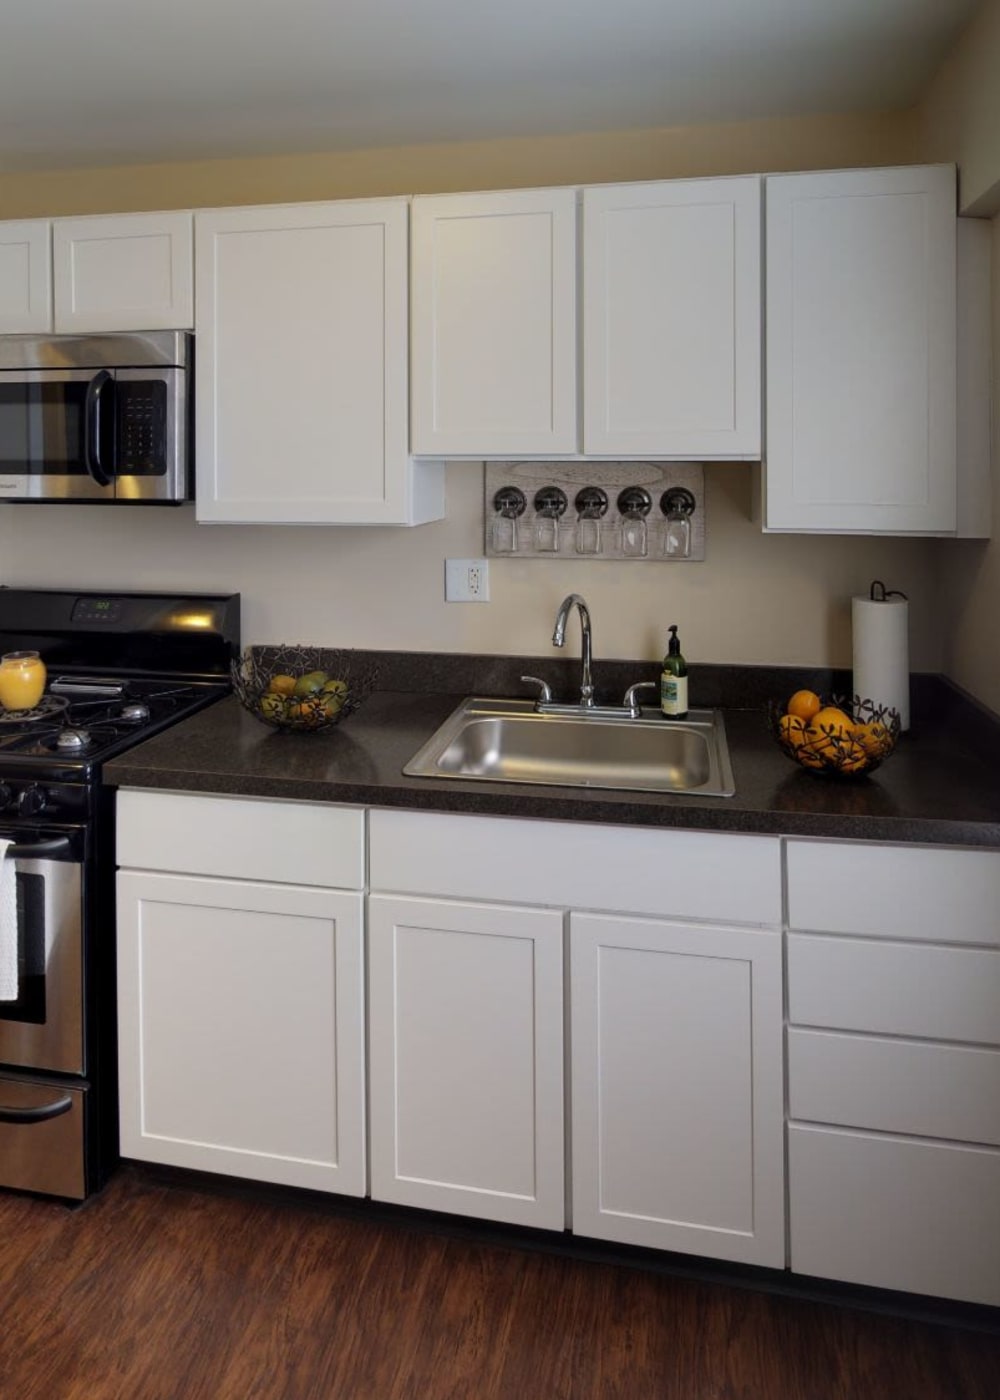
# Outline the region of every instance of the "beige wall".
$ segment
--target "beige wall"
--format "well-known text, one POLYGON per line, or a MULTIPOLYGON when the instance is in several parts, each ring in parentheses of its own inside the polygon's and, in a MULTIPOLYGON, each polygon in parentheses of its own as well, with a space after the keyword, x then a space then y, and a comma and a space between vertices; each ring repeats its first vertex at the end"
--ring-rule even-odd
POLYGON ((859 540, 763 535, 752 516, 751 469, 747 464, 707 468, 707 556, 704 564, 496 561, 490 563, 491 602, 485 606, 443 602, 444 558, 477 556, 482 550, 483 470, 479 463, 454 463, 448 469, 446 521, 408 530, 301 527, 196 526, 191 508, 134 510, 77 506, 8 506, 0 512, 0 572, 8 583, 80 587, 232 589, 244 594, 247 641, 290 641, 400 649, 547 654, 557 605, 571 589, 585 594, 593 615, 596 656, 654 657, 664 652, 667 624, 678 622, 687 655, 692 660, 757 663, 850 664, 850 599, 876 576, 911 595, 915 667, 937 671, 941 665, 931 541, 859 540))
MULTIPOLYGON (((960 166, 960 205, 964 212, 996 216, 1000 210, 1000 0, 985 0, 930 84, 916 116, 918 159, 955 160, 960 166)), ((994 406, 993 475, 993 538, 991 542, 946 542, 940 564, 943 614, 947 634, 944 663, 946 674, 996 712, 1000 712, 1000 650, 997 645, 1000 610, 1000 217, 993 217, 993 398, 994 406)))
MULTIPOLYGON (((936 569, 941 547, 936 542, 762 535, 751 506, 752 467, 737 465, 707 468, 707 561, 694 565, 493 561, 489 605, 444 604, 443 560, 478 555, 482 548, 482 466, 465 463, 449 467, 447 521, 411 530, 196 526, 191 509, 138 511, 64 507, 0 507, 0 582, 96 587, 177 587, 240 590, 244 597, 247 641, 288 640, 407 649, 548 654, 555 607, 571 588, 583 592, 592 608, 597 656, 654 657, 663 652, 667 624, 677 622, 691 660, 817 664, 850 662, 850 597, 877 576, 911 595, 914 667, 937 671, 942 663, 936 569)), ((354 154, 0 177, 0 215, 7 217, 142 208, 359 196, 381 193, 623 180, 749 171, 896 163, 914 159, 915 115, 898 114, 747 123, 742 125, 418 148, 354 154)))
POLYGON ((222 205, 561 184, 592 183, 781 170, 898 163, 912 160, 917 127, 914 112, 822 117, 485 142, 432 145, 354 152, 8 175, 0 174, 0 218, 222 205))
POLYGON ((984 0, 928 88, 917 114, 918 159, 957 161, 960 166, 960 204, 962 212, 989 217, 1000 211, 1000 0, 984 0))
POLYGON ((1000 714, 1000 412, 996 411, 1000 401, 1000 215, 993 220, 992 258, 993 384, 994 421, 993 426, 993 462, 992 541, 946 541, 942 563, 942 604, 947 634, 944 664, 946 674, 996 712, 1000 714))

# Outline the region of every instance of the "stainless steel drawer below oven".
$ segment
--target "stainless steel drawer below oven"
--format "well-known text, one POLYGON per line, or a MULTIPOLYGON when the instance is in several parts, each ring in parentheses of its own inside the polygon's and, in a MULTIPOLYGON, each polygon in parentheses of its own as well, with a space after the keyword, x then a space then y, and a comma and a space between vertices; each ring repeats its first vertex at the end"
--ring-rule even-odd
POLYGON ((65 1087, 57 1081, 30 1080, 3 1076, 0 1080, 0 1187, 20 1189, 74 1199, 84 1198, 84 1118, 86 1089, 65 1087))

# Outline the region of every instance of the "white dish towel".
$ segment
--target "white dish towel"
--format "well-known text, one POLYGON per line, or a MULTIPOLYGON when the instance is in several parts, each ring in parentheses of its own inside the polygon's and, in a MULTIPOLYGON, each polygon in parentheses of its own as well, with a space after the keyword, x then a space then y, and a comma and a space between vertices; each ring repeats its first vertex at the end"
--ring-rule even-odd
POLYGON ((8 850, 15 842, 0 838, 0 1001, 15 1001, 18 996, 18 947, 16 873, 14 860, 8 857, 8 850))

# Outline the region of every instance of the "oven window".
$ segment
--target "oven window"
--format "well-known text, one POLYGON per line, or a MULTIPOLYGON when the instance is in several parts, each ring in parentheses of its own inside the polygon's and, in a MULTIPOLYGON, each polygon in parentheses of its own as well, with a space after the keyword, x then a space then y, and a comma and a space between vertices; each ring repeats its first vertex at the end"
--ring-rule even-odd
POLYGON ((15 475, 87 475, 84 455, 84 407, 88 385, 86 381, 41 383, 14 380, 0 385, 0 472, 15 475))
POLYGON ((45 1024, 46 1008, 45 977, 45 880, 43 876, 18 871, 15 877, 17 905, 19 995, 16 1001, 0 1003, 0 1020, 45 1024))

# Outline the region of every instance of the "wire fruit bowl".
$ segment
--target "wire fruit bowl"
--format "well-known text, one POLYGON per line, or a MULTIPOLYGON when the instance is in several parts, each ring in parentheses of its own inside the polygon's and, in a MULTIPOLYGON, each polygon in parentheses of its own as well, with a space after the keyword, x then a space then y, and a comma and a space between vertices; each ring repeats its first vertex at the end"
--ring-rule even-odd
POLYGON ((808 721, 788 713, 782 705, 772 701, 768 706, 768 726, 783 753, 806 771, 822 776, 856 779, 874 772, 894 751, 900 732, 900 717, 896 709, 856 696, 849 705, 840 697, 820 698, 820 711, 808 721))
POLYGON ((351 652, 286 644, 277 646, 250 646, 230 665, 233 691, 245 709, 262 723, 277 729, 304 732, 319 732, 340 724, 356 711, 373 689, 378 673, 377 667, 359 664, 351 652))

